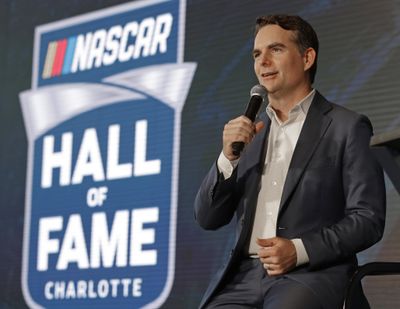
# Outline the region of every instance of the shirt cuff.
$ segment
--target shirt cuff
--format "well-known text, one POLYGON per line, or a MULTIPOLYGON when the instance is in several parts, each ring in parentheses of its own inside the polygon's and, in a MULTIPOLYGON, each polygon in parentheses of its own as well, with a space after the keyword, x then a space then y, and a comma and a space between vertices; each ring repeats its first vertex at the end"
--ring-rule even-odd
POLYGON ((296 250, 297 258, 296 267, 307 263, 309 262, 309 258, 304 246, 302 240, 297 238, 298 239, 293 239, 291 240, 294 245, 296 250))
POLYGON ((229 161, 223 153, 223 151, 222 150, 217 161, 217 165, 219 172, 223 174, 224 178, 224 179, 228 179, 232 174, 235 167, 237 166, 239 159, 233 160, 234 161, 229 161))

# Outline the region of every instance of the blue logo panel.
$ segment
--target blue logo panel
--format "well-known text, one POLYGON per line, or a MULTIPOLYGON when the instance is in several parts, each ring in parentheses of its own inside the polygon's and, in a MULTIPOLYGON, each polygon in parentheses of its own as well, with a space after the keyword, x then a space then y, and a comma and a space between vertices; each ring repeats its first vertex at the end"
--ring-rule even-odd
POLYGON ((41 26, 36 29, 32 89, 22 92, 20 96, 29 145, 27 179, 22 284, 25 299, 31 308, 109 307, 126 308, 155 308, 161 306, 168 296, 173 283, 175 256, 176 223, 181 113, 197 64, 183 62, 185 1, 151 0, 130 3, 41 26))

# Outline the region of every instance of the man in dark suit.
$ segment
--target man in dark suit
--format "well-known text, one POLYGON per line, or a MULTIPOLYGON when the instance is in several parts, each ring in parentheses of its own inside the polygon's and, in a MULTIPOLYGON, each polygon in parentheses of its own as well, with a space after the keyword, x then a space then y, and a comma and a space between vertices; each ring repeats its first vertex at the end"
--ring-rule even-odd
MULTIPOLYGON (((199 308, 254 308, 283 309, 342 308, 346 285, 357 264, 356 253, 369 247, 382 237, 385 217, 385 190, 382 171, 369 150, 369 143, 372 132, 371 124, 366 117, 329 102, 312 87, 317 65, 318 39, 312 27, 298 16, 274 15, 257 18, 253 53, 255 72, 260 83, 267 89, 269 103, 266 113, 262 113, 261 120, 255 124, 245 117, 241 116, 228 122, 223 130, 223 150, 202 183, 195 202, 195 217, 200 226, 206 229, 216 229, 229 223, 235 214, 237 222, 237 236, 235 245, 226 264, 216 274, 202 300, 199 308), (247 145, 239 157, 233 153, 231 144, 239 140, 247 145)), ((360 306, 368 307, 360 286, 360 306)))

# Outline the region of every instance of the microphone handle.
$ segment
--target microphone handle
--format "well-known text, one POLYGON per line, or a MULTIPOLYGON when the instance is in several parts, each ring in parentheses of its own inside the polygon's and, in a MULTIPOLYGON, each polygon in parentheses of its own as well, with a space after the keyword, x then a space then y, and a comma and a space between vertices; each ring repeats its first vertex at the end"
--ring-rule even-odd
POLYGON ((244 148, 244 142, 233 142, 231 146, 232 147, 232 151, 233 155, 238 156, 239 156, 241 152, 244 148))
MULTIPOLYGON (((249 118, 253 123, 260 108, 263 101, 262 97, 258 95, 253 95, 250 99, 246 108, 245 114, 244 115, 249 118)), ((232 146, 232 152, 235 156, 239 156, 245 145, 244 142, 239 142, 237 141, 232 143, 231 148, 232 146)))

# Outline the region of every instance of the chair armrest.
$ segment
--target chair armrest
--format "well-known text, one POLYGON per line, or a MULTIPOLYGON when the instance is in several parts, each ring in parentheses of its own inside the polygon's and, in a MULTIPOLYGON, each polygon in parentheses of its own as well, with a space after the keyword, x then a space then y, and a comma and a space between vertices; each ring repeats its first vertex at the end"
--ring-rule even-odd
POLYGON ((348 285, 344 306, 343 309, 348 309, 357 308, 357 305, 354 300, 354 296, 357 289, 363 277, 368 276, 389 275, 393 275, 400 274, 400 262, 373 262, 360 266, 359 266, 353 275, 348 285))

